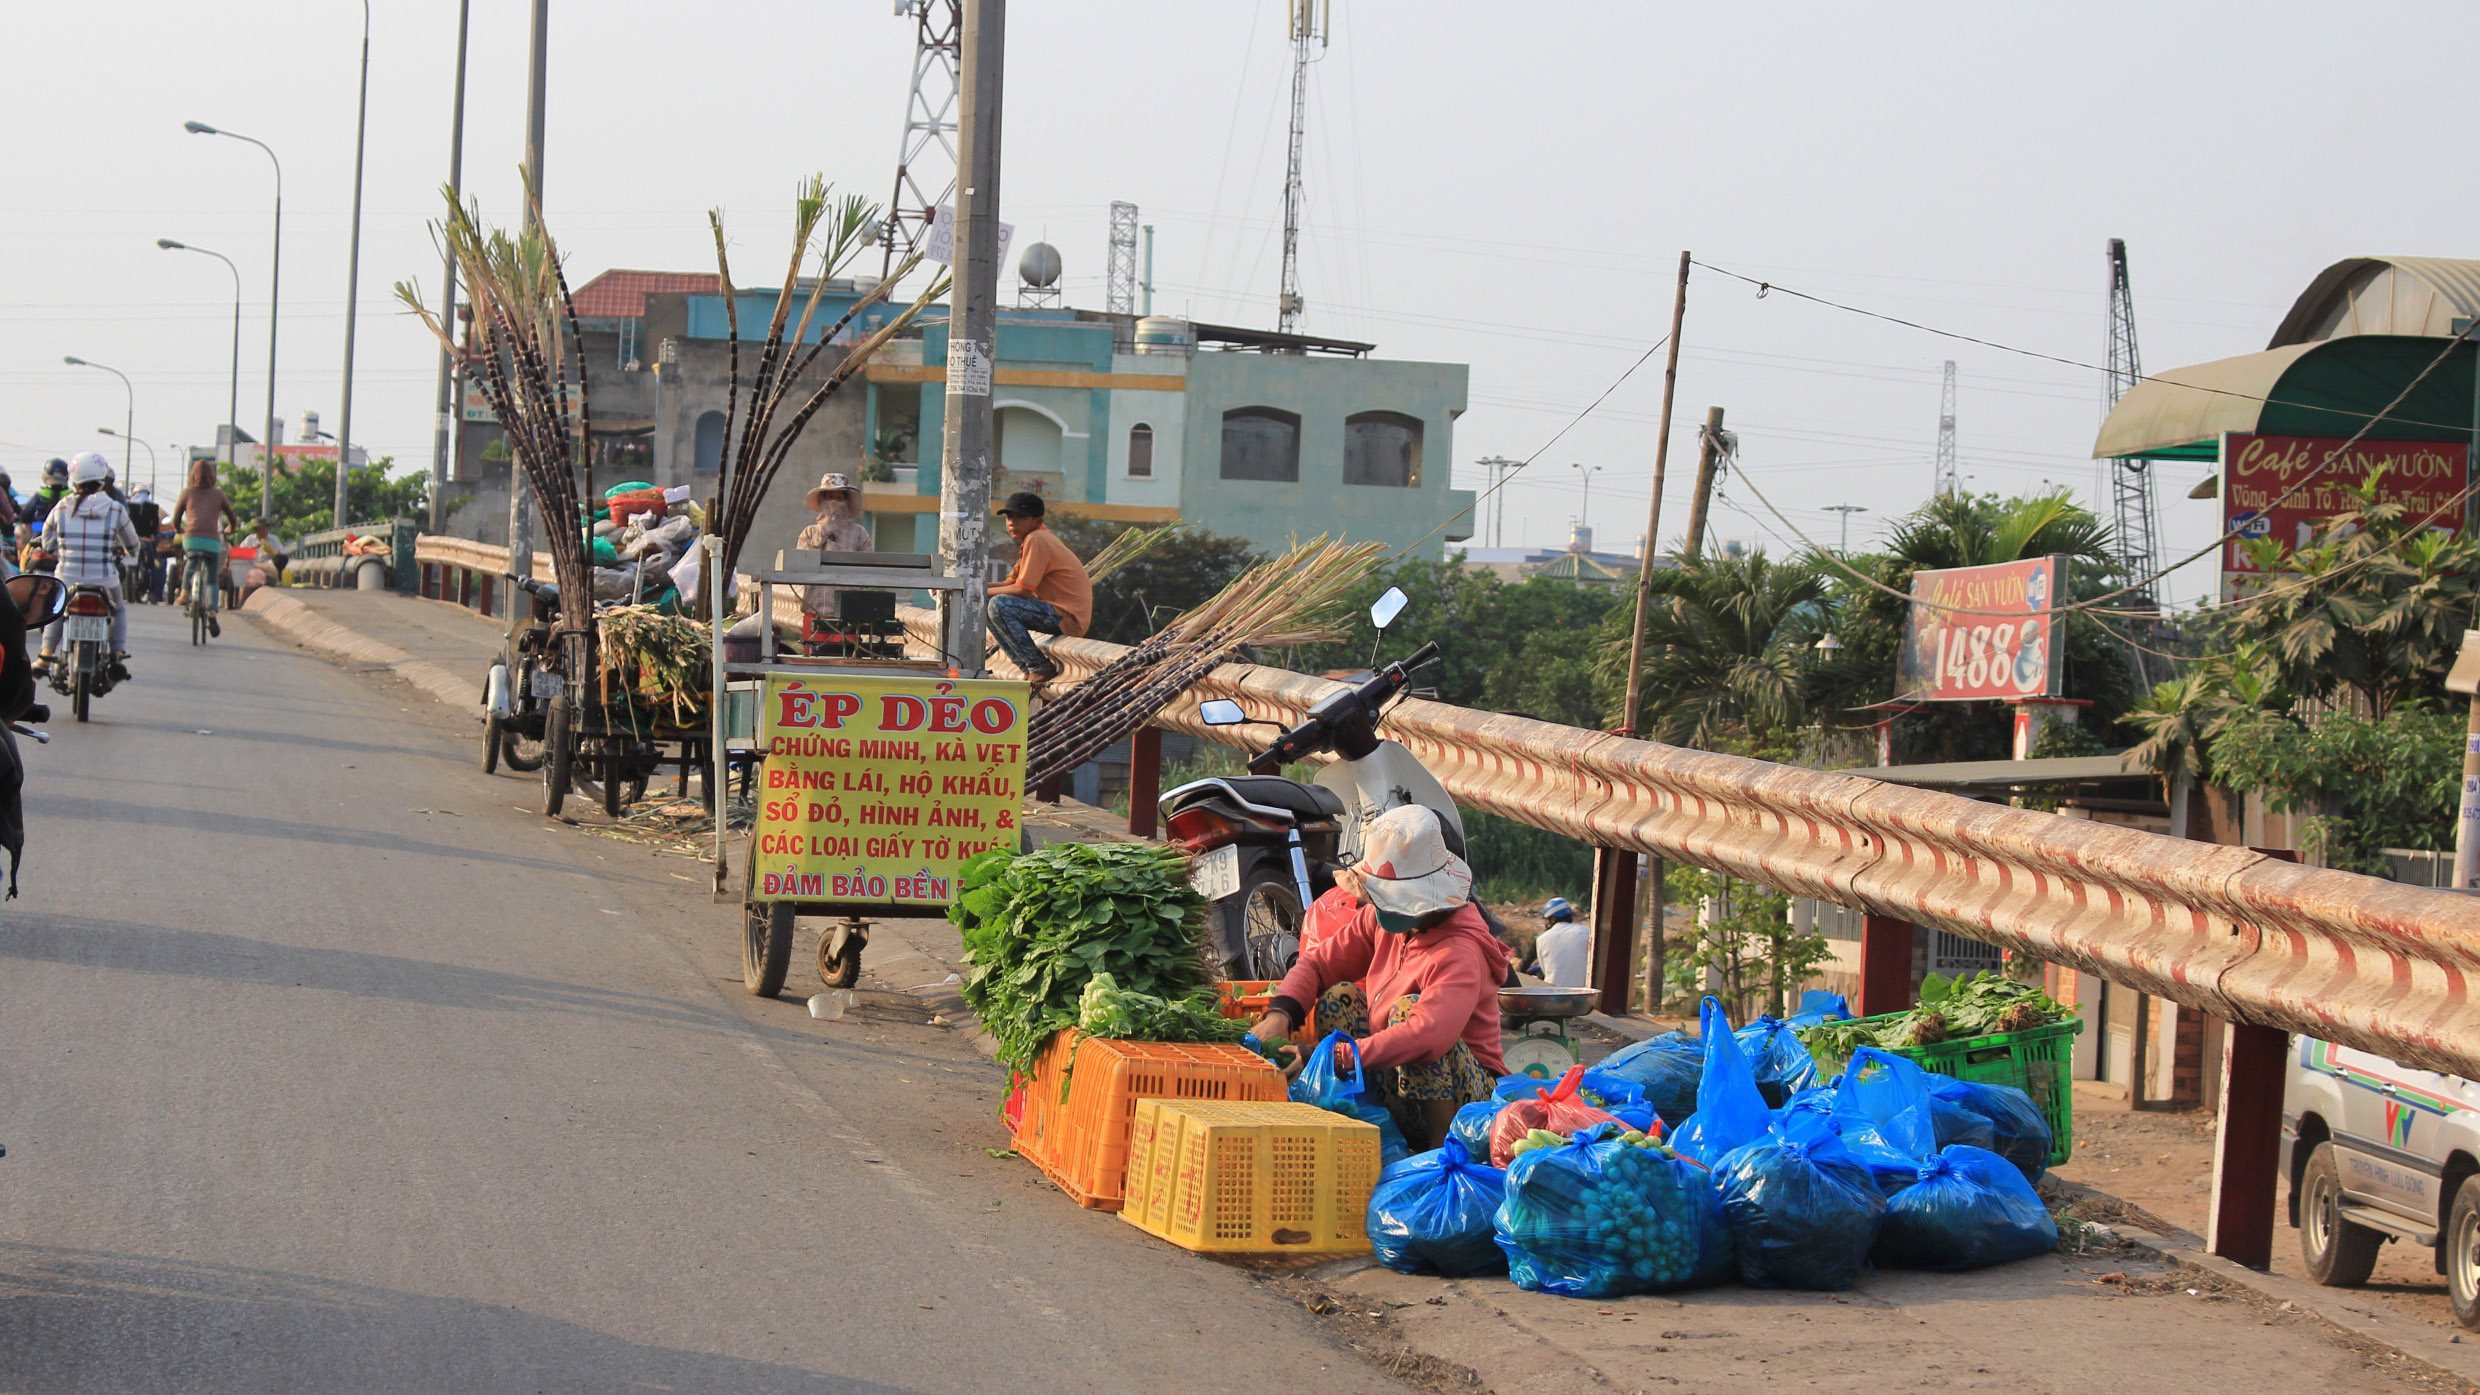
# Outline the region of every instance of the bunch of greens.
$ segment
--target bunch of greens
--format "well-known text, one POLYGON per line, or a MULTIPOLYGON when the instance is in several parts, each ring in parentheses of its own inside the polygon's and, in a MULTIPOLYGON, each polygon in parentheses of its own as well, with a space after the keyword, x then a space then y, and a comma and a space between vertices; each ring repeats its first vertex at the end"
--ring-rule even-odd
POLYGON ((1165 1042, 1238 1042, 1247 1032, 1247 1023, 1221 1016, 1215 991, 1209 986, 1176 1000, 1122 989, 1112 973, 1096 973, 1088 982, 1080 998, 1077 1027, 1085 1035, 1105 1038, 1165 1042))
POLYGON ((1818 1061, 1845 1061, 1860 1047, 1897 1049, 2020 1031, 2069 1019, 2074 1013, 2036 987, 1992 973, 1985 972, 1954 979, 1932 973, 1923 980, 1919 1004, 1903 1013, 1887 1017, 1827 1022, 1799 1030, 1799 1039, 1818 1061))
POLYGON ((997 1043, 997 1061, 1030 1076, 1035 1058, 1058 1030, 1078 1026, 1087 985, 1098 975, 1108 974, 1125 1007, 1131 994, 1160 1001, 1166 1013, 1195 1000, 1212 1010, 1211 981, 1201 950, 1203 900, 1188 883, 1188 858, 1176 849, 1152 844, 1060 844, 1022 855, 1000 850, 970 859, 960 870, 960 891, 948 914, 962 932, 969 968, 961 993, 997 1043))

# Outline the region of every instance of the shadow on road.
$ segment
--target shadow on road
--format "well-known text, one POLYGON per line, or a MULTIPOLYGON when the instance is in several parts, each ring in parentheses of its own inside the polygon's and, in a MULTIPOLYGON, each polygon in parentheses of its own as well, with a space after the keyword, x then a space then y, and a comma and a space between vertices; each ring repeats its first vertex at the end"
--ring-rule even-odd
POLYGON ((580 1325, 501 1305, 415 1294, 291 1273, 104 1252, 0 1243, 0 1385, 19 1390, 124 1392, 423 1391, 561 1391, 834 1392, 838 1395, 898 1395, 900 1388, 771 1363, 642 1344, 580 1325))
POLYGON ((354 829, 222 810, 208 814, 154 804, 65 796, 46 791, 28 801, 44 819, 87 820, 124 828, 152 825, 179 828, 194 827, 201 818, 212 818, 214 832, 288 843, 314 843, 363 848, 381 852, 481 862, 573 876, 582 870, 575 864, 496 853, 483 848, 415 840, 399 834, 354 829))

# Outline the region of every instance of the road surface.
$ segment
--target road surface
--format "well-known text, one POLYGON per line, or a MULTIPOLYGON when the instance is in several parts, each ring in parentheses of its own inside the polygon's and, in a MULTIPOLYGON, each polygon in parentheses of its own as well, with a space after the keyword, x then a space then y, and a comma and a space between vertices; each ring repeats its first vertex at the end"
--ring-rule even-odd
POLYGON ((30 751, 23 897, 0 912, 0 1390, 57 1391, 1372 1391, 1401 1389, 1248 1272, 1187 1257, 1116 1222, 1067 1207, 1021 1160, 991 1158, 1000 1075, 963 1040, 887 994, 840 1023, 812 1022, 797 997, 759 1003, 740 988, 734 911, 708 903, 692 863, 541 819, 532 780, 480 774, 471 723, 399 682, 344 671, 232 618, 221 641, 193 651, 173 610, 135 609, 136 680, 30 751))

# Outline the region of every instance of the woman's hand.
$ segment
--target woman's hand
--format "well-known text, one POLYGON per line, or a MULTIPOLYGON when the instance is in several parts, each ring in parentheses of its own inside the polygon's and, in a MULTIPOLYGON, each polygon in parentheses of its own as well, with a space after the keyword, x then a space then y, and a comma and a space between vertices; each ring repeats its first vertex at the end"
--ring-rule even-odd
POLYGON ((1248 1033, 1257 1040, 1270 1046, 1288 1039, 1294 1028, 1287 1014, 1280 1011, 1270 1010, 1251 1026, 1248 1033))

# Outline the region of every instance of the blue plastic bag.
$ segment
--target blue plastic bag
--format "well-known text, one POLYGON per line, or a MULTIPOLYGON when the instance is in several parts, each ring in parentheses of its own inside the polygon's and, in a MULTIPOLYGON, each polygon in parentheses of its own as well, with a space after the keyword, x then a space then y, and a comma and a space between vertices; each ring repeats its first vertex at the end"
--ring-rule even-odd
POLYGON ((1940 1148, 1959 1143, 1986 1148, 2012 1161, 2028 1181, 2037 1182, 2045 1172, 2055 1142, 2049 1120, 2026 1092, 2011 1086, 1959 1080, 1933 1071, 1928 1075, 1940 1148), (1974 1128, 1975 1119, 1986 1128, 1974 1128))
POLYGON ((1735 1033, 1739 1047, 1750 1063, 1757 1084, 1769 1107, 1778 1107, 1791 1095, 1816 1083, 1817 1068, 1812 1057, 1788 1021, 1766 1015, 1735 1033))
POLYGON ((1696 1036, 1674 1031, 1632 1045, 1612 1054, 1596 1067, 1596 1073, 1614 1076, 1635 1083, 1666 1126, 1674 1130, 1696 1112, 1705 1055, 1702 1042, 1696 1036))
POLYGON ((1850 1019, 1852 1015, 1847 999, 1842 995, 1812 988, 1803 993, 1797 1010, 1785 1022, 1796 1031, 1821 1024, 1825 1021, 1850 1019))
POLYGON ((1708 996, 1700 1007, 1706 1050, 1696 1113, 1676 1130, 1673 1144, 1684 1157, 1710 1165, 1723 1155, 1764 1135, 1773 1123, 1770 1108, 1758 1088, 1750 1064, 1742 1054, 1719 1000, 1708 996))
POLYGON ((2050 1252, 2059 1239, 2054 1220, 2016 1164, 1996 1153, 1973 1146, 1948 1146, 1917 1169, 1917 1181, 1892 1197, 1875 1251, 1877 1262, 1893 1267, 1954 1271, 2008 1262, 2050 1252))
POLYGON ((1625 1143, 1617 1125, 1605 1124, 1582 1130, 1561 1146, 1533 1148, 1517 1156, 1506 1174, 1506 1196, 1496 1219, 1497 1242, 1507 1257, 1510 1277, 1521 1288, 1573 1297, 1604 1298, 1720 1282, 1733 1270, 1732 1245, 1706 1171, 1656 1143, 1625 1143))
POLYGON ((1495 1216, 1505 1196, 1505 1172, 1474 1161, 1463 1145, 1451 1138, 1439 1149, 1417 1154, 1384 1169, 1370 1196, 1365 1227, 1379 1261, 1397 1272, 1461 1277, 1504 1272, 1507 1261, 1495 1238, 1495 1216))
POLYGON ((1486 1159, 1488 1154, 1490 1125, 1507 1101, 1493 1099, 1464 1105, 1458 1111, 1449 1127, 1449 1137, 1462 1144, 1469 1158, 1486 1159))
POLYGON ((1869 1170, 1831 1134, 1821 1130, 1797 1139, 1774 1133, 1725 1155, 1714 1167, 1715 1186, 1744 1281, 1758 1287, 1834 1290, 1850 1287, 1869 1258, 1888 1206, 1869 1170))
POLYGON ((1836 1087, 1835 1126, 1845 1146, 1874 1176, 1882 1193, 1889 1196, 1914 1183, 1917 1166, 1935 1156, 1938 1146, 1926 1070, 1909 1060, 1872 1047, 1855 1051, 1836 1087))
POLYGON ((1390 1166, 1408 1157, 1409 1148, 1390 1111, 1366 1096, 1357 1043, 1343 1031, 1329 1033, 1312 1051, 1307 1062, 1288 1087, 1292 1101, 1309 1104, 1379 1127, 1382 1166, 1390 1166), (1353 1068, 1347 1073, 1337 1071, 1334 1062, 1336 1045, 1348 1047, 1353 1068))
POLYGON ((1657 1112, 1645 1097, 1641 1087, 1628 1079, 1595 1069, 1588 1069, 1581 1079, 1577 1096, 1606 1111, 1639 1132, 1658 1134, 1665 1131, 1657 1112))

